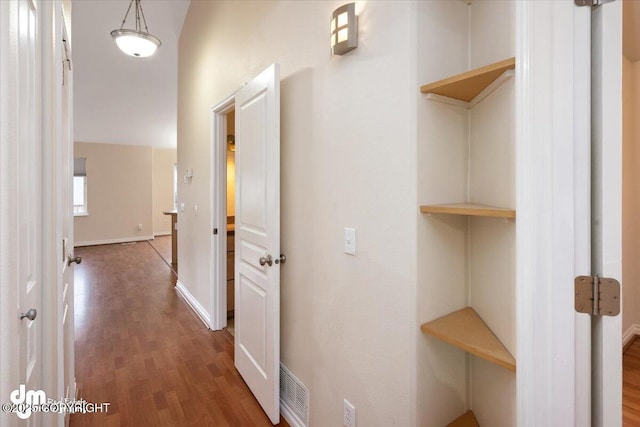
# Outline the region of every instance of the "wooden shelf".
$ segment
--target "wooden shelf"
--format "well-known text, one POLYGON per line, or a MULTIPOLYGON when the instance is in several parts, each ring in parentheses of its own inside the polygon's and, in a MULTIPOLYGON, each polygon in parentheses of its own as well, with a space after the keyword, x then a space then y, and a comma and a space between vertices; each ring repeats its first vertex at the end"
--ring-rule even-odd
POLYGON ((490 86, 495 81, 506 71, 515 69, 515 57, 479 68, 448 78, 422 86, 421 93, 430 93, 455 99, 466 102, 470 102, 484 90, 490 86))
POLYGON ((497 207, 468 203, 457 203, 453 204, 426 205, 419 208, 422 213, 432 213, 445 214, 488 217, 509 218, 516 219, 516 214, 515 210, 497 207))
POLYGON ((422 325, 421 328, 423 332, 434 337, 456 346, 474 355, 512 371, 516 372, 516 361, 485 323, 470 306, 422 325))
POLYGON ((472 411, 470 410, 464 414, 453 421, 446 426, 448 427, 480 427, 472 411))

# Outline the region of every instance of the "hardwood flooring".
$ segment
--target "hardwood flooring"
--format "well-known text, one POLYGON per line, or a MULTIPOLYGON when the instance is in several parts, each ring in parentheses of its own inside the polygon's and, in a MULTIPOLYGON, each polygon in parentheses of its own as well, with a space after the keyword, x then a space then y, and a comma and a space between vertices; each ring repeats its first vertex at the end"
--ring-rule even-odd
POLYGON ((623 356, 623 425, 628 427, 635 426, 640 426, 640 338, 636 338, 630 346, 626 350, 623 356))
POLYGON ((167 265, 169 265, 177 275, 177 265, 172 264, 172 242, 170 234, 169 236, 157 236, 152 240, 148 241, 163 259, 167 265))
MULTIPOLYGON (((130 245, 111 245, 77 248, 76 255, 82 256, 82 263, 75 268, 75 371, 79 389, 78 397, 94 403, 110 402, 109 413, 77 414, 71 415, 71 426, 129 426, 133 427, 156 426, 230 426, 271 426, 270 422, 234 367, 233 360, 233 337, 226 331, 210 332, 174 290, 175 275, 147 241, 130 245)), ((289 427, 283 420, 279 425, 289 427)))
POLYGON ((153 240, 149 240, 149 243, 155 248, 166 263, 171 264, 171 260, 172 256, 171 251, 172 247, 171 246, 171 236, 170 235, 166 236, 156 236, 153 240))

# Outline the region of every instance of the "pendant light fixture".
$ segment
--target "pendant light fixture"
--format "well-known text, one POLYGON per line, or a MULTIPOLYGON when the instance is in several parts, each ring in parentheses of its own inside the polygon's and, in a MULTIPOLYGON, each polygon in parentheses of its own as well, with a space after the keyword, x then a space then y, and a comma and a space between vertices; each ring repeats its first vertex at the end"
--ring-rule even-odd
POLYGON ((161 42, 156 36, 149 34, 146 21, 141 4, 141 0, 131 0, 120 29, 112 30, 111 36, 122 51, 128 55, 136 57, 147 57, 153 55, 157 48, 161 46, 161 42), (126 29, 124 28, 128 15, 131 10, 133 5, 135 5, 135 29, 126 29), (144 31, 142 31, 142 22, 144 25, 144 31))

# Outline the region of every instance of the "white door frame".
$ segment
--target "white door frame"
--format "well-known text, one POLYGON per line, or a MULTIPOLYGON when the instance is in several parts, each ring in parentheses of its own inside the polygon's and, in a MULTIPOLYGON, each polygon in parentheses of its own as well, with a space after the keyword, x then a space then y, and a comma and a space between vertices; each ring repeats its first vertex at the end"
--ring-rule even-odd
MULTIPOLYGON (((592 274, 616 279, 622 284, 622 1, 616 1, 593 9, 592 29, 593 55, 592 71, 594 76, 592 108, 594 112, 592 140, 594 154, 592 164, 593 205, 592 212, 593 219, 592 238, 593 242, 592 261, 592 274)), ((622 426, 622 326, 621 315, 594 317, 592 321, 592 377, 593 426, 622 426)))
POLYGON ((212 233, 211 237, 210 306, 212 310, 210 317, 210 330, 221 330, 227 326, 227 288, 226 284, 227 274, 226 258, 227 254, 227 169, 226 153, 227 116, 235 107, 235 94, 211 108, 211 136, 210 141, 211 163, 211 227, 212 233))
POLYGON ((590 275, 590 97, 589 59, 590 7, 576 7, 573 1, 516 2, 516 89, 516 186, 518 219, 516 225, 517 243, 516 303, 518 344, 517 349, 517 426, 590 425, 590 321, 589 316, 575 313, 573 283, 575 275, 590 275))

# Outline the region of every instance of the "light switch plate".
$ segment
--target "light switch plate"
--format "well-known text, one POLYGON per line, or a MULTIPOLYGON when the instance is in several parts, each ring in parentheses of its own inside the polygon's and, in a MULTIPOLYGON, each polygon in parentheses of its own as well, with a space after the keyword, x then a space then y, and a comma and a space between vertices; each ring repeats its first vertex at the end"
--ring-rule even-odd
POLYGON ((345 227, 344 232, 344 252, 351 255, 356 255, 356 232, 354 228, 345 227))

